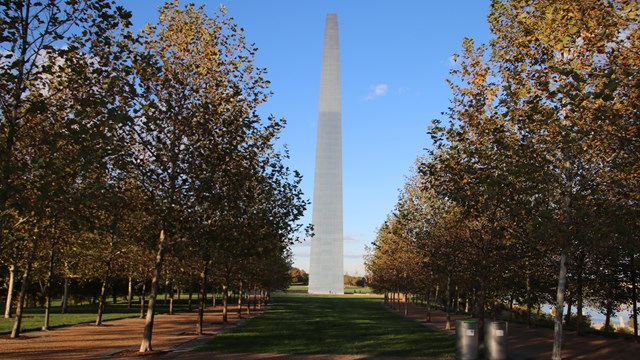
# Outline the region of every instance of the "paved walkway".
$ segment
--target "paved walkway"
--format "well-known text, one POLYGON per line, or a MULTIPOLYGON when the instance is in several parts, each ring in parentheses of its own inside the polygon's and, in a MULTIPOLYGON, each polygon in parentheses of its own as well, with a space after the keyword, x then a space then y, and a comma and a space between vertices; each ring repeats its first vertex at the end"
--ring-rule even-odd
MULTIPOLYGON (((145 320, 138 317, 104 322, 104 326, 96 326, 92 324, 82 324, 73 326, 57 328, 51 331, 37 331, 25 332, 17 339, 9 339, 6 334, 0 338, 0 359, 41 360, 48 359, 115 359, 123 357, 116 355, 124 351, 135 351, 139 349, 145 320)), ((157 354, 154 358, 170 358, 180 354, 200 342, 208 341, 217 333, 237 324, 239 320, 237 314, 236 307, 229 307, 228 324, 222 324, 222 306, 212 309, 208 309, 204 316, 204 335, 198 337, 195 332, 196 328, 197 312, 178 313, 174 315, 155 315, 152 341, 153 349, 157 354)), ((256 316, 257 312, 252 312, 251 316, 256 316)))
MULTIPOLYGON (((636 359, 640 358, 640 344, 620 339, 613 339, 595 335, 577 336, 575 332, 565 331, 563 336, 562 351, 563 359, 597 359, 618 360, 636 359)), ((546 328, 529 328, 525 325, 513 323, 508 323, 507 347, 509 359, 516 360, 541 359, 551 359, 553 344, 553 330, 546 328)), ((426 317, 425 308, 409 304, 409 317, 434 329, 455 334, 455 320, 469 320, 468 315, 451 315, 453 330, 445 331, 446 315, 443 311, 432 311, 431 318, 431 323, 426 323, 426 317)), ((405 304, 401 304, 398 312, 403 314, 405 304)))

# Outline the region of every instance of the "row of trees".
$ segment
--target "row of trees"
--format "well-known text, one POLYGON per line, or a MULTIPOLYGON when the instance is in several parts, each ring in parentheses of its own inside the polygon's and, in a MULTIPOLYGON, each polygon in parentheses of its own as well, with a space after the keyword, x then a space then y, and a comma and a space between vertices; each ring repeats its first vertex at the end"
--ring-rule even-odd
MULTIPOLYGON (((46 301, 46 319, 43 328, 47 329, 53 279, 65 278, 65 300, 70 278, 78 282, 101 281, 97 324, 101 323, 109 281, 117 277, 142 284, 151 279, 145 329, 140 351, 150 351, 156 299, 161 278, 182 288, 197 273, 202 292, 211 281, 226 289, 275 289, 289 284, 290 246, 302 230, 299 221, 307 205, 300 188, 301 176, 284 165, 288 151, 275 147, 284 119, 261 119, 255 109, 269 98, 268 81, 263 78, 265 70, 254 66, 255 46, 246 42, 242 32, 222 8, 212 17, 192 4, 182 8, 176 0, 161 7, 159 21, 134 34, 129 30, 131 13, 109 0, 64 1, 60 0, 10 0, 3 3, 1 32, 0 91, 0 260, 8 272, 7 305, 17 304, 12 338, 19 335, 25 294, 34 277, 42 280, 46 301), (20 288, 14 301, 14 279, 20 275, 20 288)), ((200 326, 205 295, 200 305, 200 326)))
MULTIPOLYGON (((453 92, 447 123, 435 119, 429 131, 433 144, 426 157, 418 159, 417 170, 402 190, 396 209, 380 229, 366 262, 370 284, 376 288, 430 296, 438 289, 447 297, 455 293, 469 302, 483 323, 485 309, 498 302, 516 301, 530 310, 539 303, 554 303, 557 309, 576 307, 579 332, 584 321, 584 304, 603 310, 608 320, 618 306, 629 306, 634 317, 634 333, 637 339, 637 299, 640 235, 640 131, 640 38, 638 1, 621 0, 593 1, 553 0, 493 0, 488 21, 494 36, 489 45, 478 45, 466 38, 449 82, 453 92)), ((562 311, 556 311, 553 359, 561 359, 562 311)))

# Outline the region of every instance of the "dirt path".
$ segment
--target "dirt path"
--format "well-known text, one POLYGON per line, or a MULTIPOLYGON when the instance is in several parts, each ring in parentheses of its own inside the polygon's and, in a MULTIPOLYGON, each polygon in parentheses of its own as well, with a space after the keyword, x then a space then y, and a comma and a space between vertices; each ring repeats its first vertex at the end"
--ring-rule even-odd
MULTIPOLYGON (((595 335, 577 336, 575 332, 565 331, 563 336, 562 351, 563 359, 595 359, 624 360, 638 358, 640 353, 640 344, 620 339, 613 339, 595 335)), ((509 359, 515 360, 528 359, 550 359, 553 347, 553 330, 546 328, 528 328, 522 324, 508 323, 508 348, 509 359)), ((439 331, 445 331, 446 315, 443 311, 433 311, 431 315, 431 323, 426 322, 425 308, 409 304, 409 317, 439 331)), ((470 319, 465 315, 452 315, 452 323, 453 329, 447 332, 455 335, 455 320, 470 319)), ((405 305, 400 305, 399 313, 403 314, 405 305)))
MULTIPOLYGON (((10 339, 4 336, 0 339, 0 359, 42 360, 47 359, 77 359, 122 358, 114 355, 127 350, 137 350, 140 345, 145 319, 131 318, 105 322, 103 327, 90 324, 83 324, 67 327, 58 328, 51 331, 41 331, 25 332, 19 339, 10 339)), ((165 351, 174 349, 180 345, 198 339, 195 333, 195 327, 197 316, 197 312, 190 312, 171 315, 155 315, 152 343, 154 351, 165 351)), ((237 312, 230 307, 229 321, 226 325, 222 323, 221 306, 213 310, 206 310, 204 320, 204 328, 205 336, 200 337, 201 340, 207 340, 217 333, 238 323, 237 312)), ((151 358, 164 358, 168 356, 159 354, 151 358)), ((255 312, 250 316, 255 316, 255 312)))

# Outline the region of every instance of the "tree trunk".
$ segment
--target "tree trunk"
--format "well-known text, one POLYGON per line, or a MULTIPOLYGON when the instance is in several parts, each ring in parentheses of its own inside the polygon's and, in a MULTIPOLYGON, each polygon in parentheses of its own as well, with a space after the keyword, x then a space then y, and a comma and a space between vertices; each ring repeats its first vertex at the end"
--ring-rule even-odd
POLYGON ((200 292, 201 294, 198 309, 198 315, 197 326, 196 331, 198 335, 203 335, 203 323, 204 311, 206 299, 206 281, 208 266, 208 262, 206 260, 200 275, 200 292))
POLYGON ((429 289, 426 299, 426 313, 427 317, 426 322, 430 323, 431 321, 431 289, 429 289))
POLYGON ((171 282, 169 288, 169 315, 174 315, 174 296, 175 294, 173 282, 171 282))
POLYGON ((246 313, 247 316, 250 316, 251 308, 251 300, 250 302, 251 291, 249 290, 248 289, 245 293, 245 302, 247 307, 246 310, 247 310, 246 313))
POLYGON ((483 276, 480 282, 480 287, 478 291, 478 302, 479 300, 478 309, 478 331, 479 333, 478 340, 481 344, 484 340, 484 331, 485 319, 486 313, 485 315, 486 301, 486 287, 484 282, 484 278, 483 276))
POLYGON ((240 285, 238 292, 238 297, 237 301, 238 309, 238 318, 242 318, 242 304, 243 292, 242 285, 240 285))
POLYGON ((15 338, 19 337, 21 325, 22 317, 23 306, 27 295, 27 291, 32 264, 33 259, 35 255, 35 249, 32 249, 28 259, 26 268, 23 276, 20 293, 18 298, 18 302, 16 308, 16 312, 10 338, 15 338))
POLYGON ((610 300, 607 300, 606 303, 606 307, 605 322, 603 330, 606 332, 610 332, 611 331, 610 320, 611 322, 612 308, 612 304, 610 300))
POLYGON ((257 287, 254 287, 252 296, 253 298, 253 311, 256 311, 257 309, 257 287))
POLYGON ((451 321, 450 306, 449 308, 450 302, 450 287, 451 277, 449 273, 447 276, 446 290, 445 299, 446 299, 445 304, 446 319, 445 330, 451 330, 451 321))
POLYGON ((222 295, 223 295, 222 299, 223 303, 223 316, 222 318, 224 323, 226 324, 228 322, 228 318, 227 313, 228 309, 227 305, 228 295, 227 286, 225 285, 223 285, 223 291, 222 295))
POLYGON ((533 327, 532 311, 533 300, 532 302, 532 294, 531 277, 529 273, 527 272, 526 278, 526 282, 527 310, 526 314, 527 318, 527 325, 528 329, 533 327))
POLYGON ((188 301, 188 310, 191 311, 192 311, 192 304, 193 286, 193 280, 190 274, 189 280, 189 284, 188 301))
POLYGON ((575 293, 577 303, 576 306, 577 315, 576 320, 576 328, 578 336, 583 336, 583 282, 584 282, 583 278, 585 257, 584 251, 580 251, 578 262, 578 268, 576 282, 576 295, 575 293))
POLYGON ((169 283, 167 282, 165 282, 165 285, 163 289, 163 294, 164 298, 163 305, 167 305, 168 296, 167 289, 169 287, 169 283))
POLYGON ((145 298, 146 284, 146 280, 144 280, 142 284, 142 286, 140 298, 140 314, 139 318, 144 318, 144 308, 145 298))
POLYGON ((215 288, 213 289, 212 300, 212 306, 214 309, 217 305, 216 303, 217 301, 217 288, 215 288))
POLYGON ((566 276, 567 272, 566 261, 567 256, 566 252, 563 248, 560 258, 560 268, 558 280, 558 284, 556 298, 556 311, 554 329, 554 341, 552 355, 552 360, 561 360, 562 358, 561 354, 562 332, 562 320, 564 304, 564 295, 566 283, 566 276))
POLYGON ((409 304, 408 293, 405 293, 404 296, 404 302, 405 306, 404 311, 404 315, 407 316, 409 315, 409 311, 408 308, 409 304))
POLYGON ((6 303, 5 307, 4 318, 10 318, 11 316, 13 297, 15 278, 15 265, 11 264, 9 267, 9 282, 7 288, 7 292, 6 303))
MULTIPOLYGON (((571 322, 571 318, 573 303, 573 295, 572 291, 566 291, 567 295, 565 298, 566 298, 567 310, 566 314, 564 314, 565 320, 564 318, 565 326, 569 326, 571 322)), ((564 308, 560 311, 563 312, 564 308)))
POLYGON ((98 311, 96 319, 95 325, 98 326, 102 325, 102 319, 104 312, 106 304, 106 291, 108 284, 110 274, 110 264, 108 264, 106 272, 102 282, 100 294, 99 299, 98 311))
POLYGON ((69 277, 65 276, 64 280, 63 291, 63 296, 61 304, 61 314, 65 314, 66 312, 67 307, 68 303, 69 287, 69 277))
POLYGON ((130 309, 132 305, 133 293, 133 278, 130 276, 129 275, 128 282, 128 286, 127 305, 128 303, 127 308, 130 309))
POLYGON ((47 278, 45 286, 45 307, 44 322, 42 328, 43 332, 49 330, 50 315, 51 299, 51 286, 52 282, 54 261, 55 249, 55 243, 52 243, 51 246, 49 257, 48 269, 47 278))
POLYGON ((633 249, 634 253, 632 254, 631 261, 632 268, 631 269, 632 294, 632 315, 634 323, 634 327, 633 332, 635 341, 637 342, 639 341, 638 336, 638 318, 637 314, 638 308, 637 299, 638 301, 637 286, 637 271, 635 259, 636 256, 635 251, 638 249, 633 249))
POLYGON ((152 351, 152 335, 155 312, 155 308, 158 291, 158 285, 160 278, 162 267, 162 262, 164 257, 165 245, 165 232, 163 228, 160 233, 154 268, 154 274, 152 279, 151 288, 143 336, 139 352, 145 352, 152 351))

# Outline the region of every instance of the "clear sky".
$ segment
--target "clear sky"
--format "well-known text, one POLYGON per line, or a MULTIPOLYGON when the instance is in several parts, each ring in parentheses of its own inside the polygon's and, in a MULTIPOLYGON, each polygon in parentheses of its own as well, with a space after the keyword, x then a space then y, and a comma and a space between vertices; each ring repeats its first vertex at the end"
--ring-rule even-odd
MULTIPOLYGON (((451 93, 446 83, 452 54, 460 50, 463 37, 472 37, 478 42, 487 42, 490 36, 486 18, 489 10, 489 0, 247 0, 210 0, 194 2, 205 5, 209 15, 222 4, 240 27, 244 28, 247 39, 259 48, 255 65, 267 68, 273 96, 259 111, 265 117, 270 114, 287 119, 287 126, 281 137, 290 149, 289 165, 303 174, 303 189, 307 199, 313 199, 314 164, 321 61, 325 18, 327 13, 337 13, 339 29, 342 103, 345 272, 354 275, 364 275, 363 257, 366 246, 374 240, 376 231, 394 207, 398 194, 416 158, 431 146, 426 130, 432 118, 442 118, 441 112, 448 110, 451 93)), ((133 13, 134 28, 139 30, 145 23, 157 21, 157 8, 165 1, 155 0, 117 0, 133 13)), ((294 246, 295 266, 309 270, 310 240, 294 246)), ((311 207, 302 221, 311 223, 311 207)))

